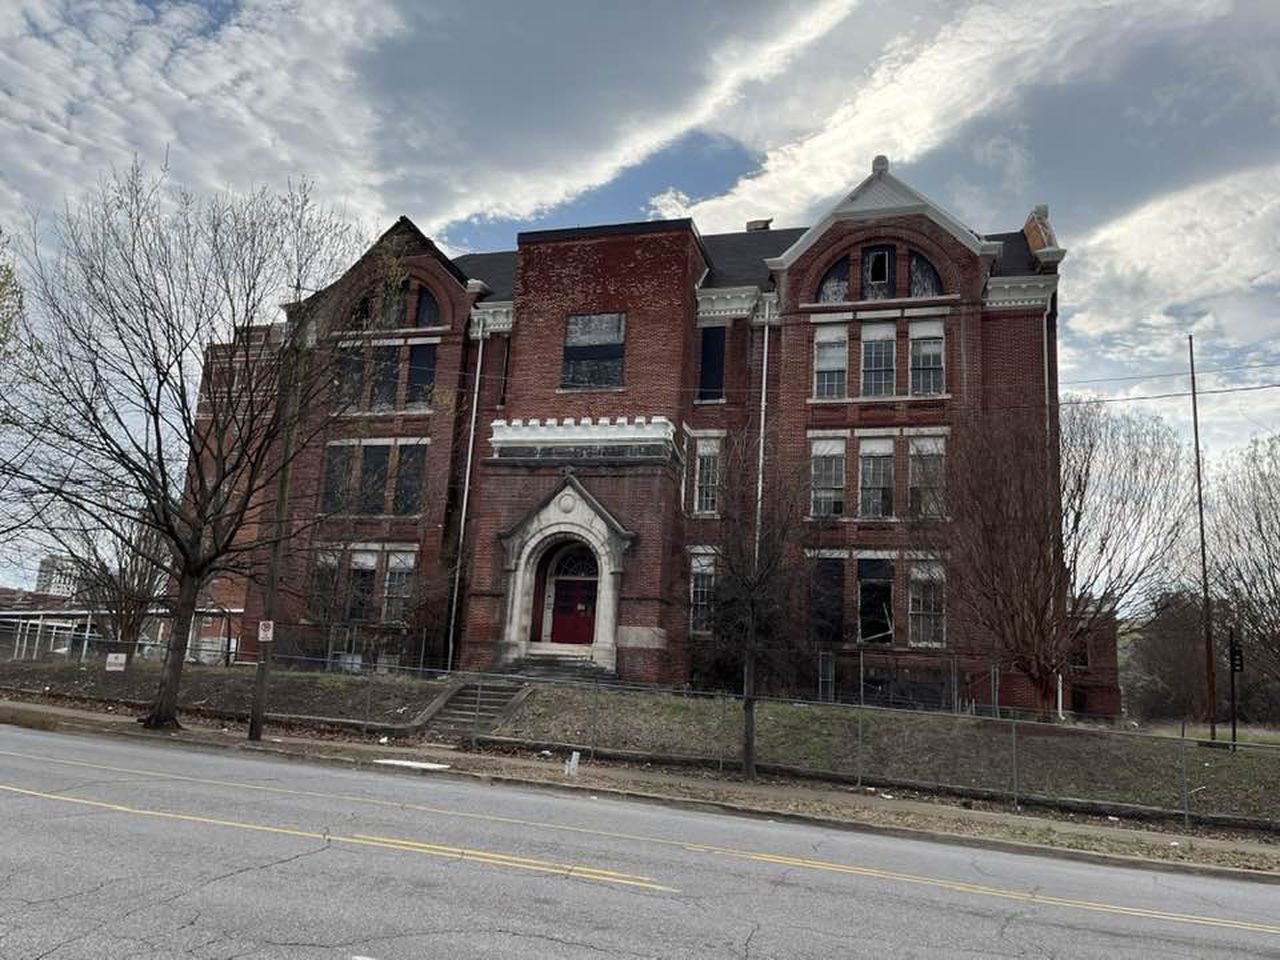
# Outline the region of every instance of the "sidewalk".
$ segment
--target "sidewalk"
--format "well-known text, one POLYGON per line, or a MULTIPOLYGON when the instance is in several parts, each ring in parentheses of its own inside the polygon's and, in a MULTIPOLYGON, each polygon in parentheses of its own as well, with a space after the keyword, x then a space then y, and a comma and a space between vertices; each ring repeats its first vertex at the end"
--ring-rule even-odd
MULTIPOLYGON (((171 732, 144 731, 130 712, 104 713, 31 702, 0 701, 0 721, 45 729, 113 734, 203 747, 267 753, 368 768, 385 759, 420 761, 449 765, 448 771, 425 773, 430 776, 472 776, 494 781, 614 794, 649 800, 708 806, 754 815, 793 818, 829 825, 925 839, 1167 869, 1233 874, 1280 883, 1280 837, 1198 828, 1184 832, 1180 825, 1140 826, 1079 815, 1033 815, 999 805, 915 795, 893 790, 861 789, 770 777, 747 783, 734 773, 590 761, 583 755, 576 777, 564 774, 564 757, 534 753, 471 752, 448 744, 399 745, 278 735, 270 730, 259 745, 247 742, 243 725, 213 725, 184 719, 185 729, 171 732)), ((413 768, 378 766, 384 771, 423 776, 413 768)))

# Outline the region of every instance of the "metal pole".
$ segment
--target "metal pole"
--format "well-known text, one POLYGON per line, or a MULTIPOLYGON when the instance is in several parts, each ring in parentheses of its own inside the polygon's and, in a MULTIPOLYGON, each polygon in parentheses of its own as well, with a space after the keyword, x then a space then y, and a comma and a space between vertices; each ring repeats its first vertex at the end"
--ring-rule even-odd
POLYGON ((1012 757, 1013 779, 1013 803, 1016 809, 1019 799, 1019 775, 1017 741, 1017 721, 1015 717, 1011 722, 1012 738, 1012 757))
POLYGON ((1196 483, 1202 594, 1202 616, 1205 650, 1205 673, 1207 696, 1207 705, 1210 739, 1216 741, 1216 676, 1212 629, 1211 601, 1209 593, 1202 481, 1202 473, 1193 336, 1188 334, 1189 360, 1195 453, 1196 483))
POLYGON ((860 789, 862 785, 864 764, 863 753, 863 709, 861 706, 857 712, 857 785, 860 789))
POLYGON ((86 614, 86 622, 84 631, 80 661, 82 664, 87 658, 87 654, 92 620, 90 615, 86 614))
POLYGON ((1232 751, 1235 752, 1237 743, 1237 705, 1236 682, 1236 644, 1234 626, 1229 629, 1229 648, 1231 655, 1229 667, 1230 683, 1231 736, 1232 751))
POLYGON ((488 338, 482 320, 474 334, 478 343, 476 370, 470 417, 468 444, 461 503, 457 549, 450 607, 445 673, 452 671, 457 615, 463 560, 470 486, 485 345, 488 338))
POLYGON ((865 706, 864 687, 864 650, 859 646, 859 706, 865 706))
POLYGON ((1187 753, 1187 745, 1184 719, 1182 730, 1180 755, 1181 777, 1181 793, 1184 827, 1189 827, 1189 801, 1187 753))

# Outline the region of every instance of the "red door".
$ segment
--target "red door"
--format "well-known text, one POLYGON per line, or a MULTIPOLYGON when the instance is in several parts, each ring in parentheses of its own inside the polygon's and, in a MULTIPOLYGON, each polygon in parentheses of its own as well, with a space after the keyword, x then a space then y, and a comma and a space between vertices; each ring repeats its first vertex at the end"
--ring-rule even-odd
POLYGON ((557 579, 555 583, 551 643, 591 644, 593 640, 597 581, 581 579, 557 579))

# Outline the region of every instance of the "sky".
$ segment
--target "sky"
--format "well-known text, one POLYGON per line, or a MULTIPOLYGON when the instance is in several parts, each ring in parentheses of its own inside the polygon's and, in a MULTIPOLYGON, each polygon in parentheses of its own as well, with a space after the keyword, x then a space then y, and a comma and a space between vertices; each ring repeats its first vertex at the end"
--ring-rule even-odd
POLYGON ((1255 434, 1279 428, 1280 362, 1280 0, 1008 0, 644 0, 305 0, 3 0, 0 4, 0 227, 16 229, 33 210, 55 209, 115 164, 168 162, 173 177, 198 190, 241 189, 309 175, 327 198, 376 225, 406 214, 451 252, 512 248, 519 230, 690 215, 705 234, 739 229, 749 219, 773 217, 775 226, 807 225, 870 172, 873 155, 887 154, 895 173, 982 233, 1019 229, 1034 204, 1046 203, 1063 247, 1061 376, 1065 389, 1160 413, 1185 432, 1191 415, 1187 398, 1132 399, 1186 391, 1187 334, 1194 334, 1203 390, 1200 415, 1208 455, 1223 456, 1255 434))

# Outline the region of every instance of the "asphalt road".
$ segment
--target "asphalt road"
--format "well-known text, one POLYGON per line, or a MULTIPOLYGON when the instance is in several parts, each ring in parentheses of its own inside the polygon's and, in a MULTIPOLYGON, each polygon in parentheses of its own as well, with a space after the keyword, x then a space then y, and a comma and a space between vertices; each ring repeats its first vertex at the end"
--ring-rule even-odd
POLYGON ((410 777, 104 738, 45 733, 0 726, 0 958, 377 958, 686 957, 699 958, 974 957, 1280 957, 1280 886, 1085 864, 558 792, 520 789, 434 775, 410 777))

